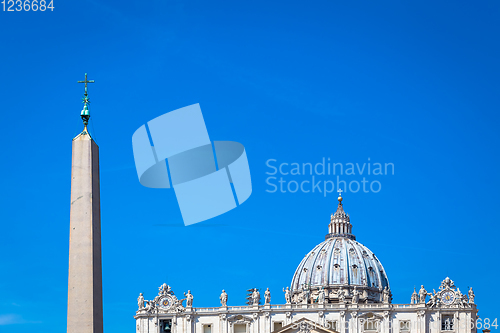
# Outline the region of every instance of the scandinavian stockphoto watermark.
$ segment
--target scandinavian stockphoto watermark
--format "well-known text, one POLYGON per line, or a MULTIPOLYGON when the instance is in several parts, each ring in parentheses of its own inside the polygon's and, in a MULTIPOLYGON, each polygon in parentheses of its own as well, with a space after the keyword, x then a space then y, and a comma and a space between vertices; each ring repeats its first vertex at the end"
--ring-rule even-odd
POLYGON ((309 162, 300 163, 296 162, 282 162, 275 159, 268 159, 266 162, 266 192, 271 193, 317 193, 325 196, 338 190, 354 193, 360 192, 367 193, 379 193, 382 189, 382 180, 384 176, 393 176, 395 171, 394 163, 388 163, 372 162, 369 157, 366 162, 360 163, 350 163, 334 162, 329 158, 322 157, 318 162, 313 163, 309 162))
POLYGON ((143 186, 153 188, 169 188, 173 186, 185 226, 218 216, 235 208, 250 197, 252 190, 250 172, 245 149, 241 143, 229 141, 211 141, 198 103, 177 110, 166 113, 142 125, 132 136, 134 158, 139 181, 143 186))
POLYGON ((317 330, 319 328, 323 328, 332 329, 338 331, 342 328, 346 330, 352 329, 356 331, 358 326, 362 327, 364 331, 373 332, 379 332, 385 328, 386 332, 396 330, 403 333, 409 333, 414 331, 425 330, 428 326, 431 330, 440 331, 448 331, 453 332, 454 330, 463 331, 479 329, 484 329, 488 330, 491 328, 498 329, 498 318, 481 318, 466 320, 458 320, 454 317, 450 319, 434 320, 427 323, 419 320, 415 321, 405 320, 393 320, 384 321, 382 316, 376 316, 361 318, 353 321, 345 320, 341 324, 336 320, 310 321, 295 322, 291 325, 293 329, 298 329, 302 328, 305 331, 317 330))

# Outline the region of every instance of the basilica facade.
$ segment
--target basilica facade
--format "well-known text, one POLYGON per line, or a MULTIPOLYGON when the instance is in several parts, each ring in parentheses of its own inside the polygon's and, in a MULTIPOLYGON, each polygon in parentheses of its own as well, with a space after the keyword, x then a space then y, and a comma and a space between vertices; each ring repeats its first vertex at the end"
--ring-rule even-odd
POLYGON ((138 299, 138 310, 135 316, 137 333, 333 333, 476 333, 477 309, 472 288, 463 294, 450 278, 446 278, 429 293, 423 285, 409 296, 409 304, 392 304, 392 295, 388 277, 379 259, 367 247, 356 241, 349 216, 344 210, 340 195, 337 211, 332 215, 325 240, 313 248, 302 260, 298 266, 289 287, 283 290, 282 302, 275 304, 271 303, 271 294, 268 288, 261 297, 259 290, 252 291, 249 306, 227 306, 228 294, 222 289, 219 307, 193 307, 193 296, 189 291, 179 298, 169 286, 163 283, 154 299, 146 301, 141 293, 138 299))

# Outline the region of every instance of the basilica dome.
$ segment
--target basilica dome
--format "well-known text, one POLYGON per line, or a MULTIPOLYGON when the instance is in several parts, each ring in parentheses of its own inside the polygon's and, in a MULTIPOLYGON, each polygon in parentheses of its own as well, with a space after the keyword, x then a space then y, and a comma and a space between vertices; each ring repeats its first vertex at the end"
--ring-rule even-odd
POLYGON ((313 248, 302 260, 296 270, 291 283, 291 292, 296 302, 300 302, 304 296, 305 291, 314 298, 314 294, 324 289, 329 303, 338 302, 340 298, 350 299, 354 293, 359 293, 360 300, 367 303, 382 302, 384 292, 390 296, 390 289, 387 275, 381 263, 374 253, 362 244, 356 241, 356 237, 351 233, 352 229, 349 215, 343 210, 342 197, 339 196, 339 203, 336 213, 332 214, 329 226, 329 232, 326 236, 324 241, 313 248), (343 295, 339 296, 339 290, 343 295))

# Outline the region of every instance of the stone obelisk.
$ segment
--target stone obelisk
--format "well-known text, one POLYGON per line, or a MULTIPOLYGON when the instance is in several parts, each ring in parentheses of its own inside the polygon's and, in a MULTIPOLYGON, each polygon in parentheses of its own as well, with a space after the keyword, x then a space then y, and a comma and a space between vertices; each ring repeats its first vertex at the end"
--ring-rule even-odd
POLYGON ((68 288, 68 300, 67 333, 103 333, 102 280, 101 247, 100 202, 99 157, 99 148, 88 132, 87 127, 89 117, 89 100, 87 92, 87 83, 92 83, 85 73, 85 81, 78 81, 85 84, 84 105, 81 115, 84 123, 84 131, 73 139, 72 144, 71 198, 70 221, 69 271, 68 288))

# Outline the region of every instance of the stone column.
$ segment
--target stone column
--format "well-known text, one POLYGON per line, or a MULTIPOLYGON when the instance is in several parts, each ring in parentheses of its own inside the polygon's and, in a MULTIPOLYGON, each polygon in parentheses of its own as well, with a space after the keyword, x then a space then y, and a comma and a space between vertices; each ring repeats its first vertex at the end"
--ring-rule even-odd
POLYGON ((148 317, 148 333, 157 333, 157 322, 156 317, 148 317))
POLYGON ((180 327, 183 325, 178 325, 179 316, 175 315, 172 317, 172 321, 171 332, 174 333, 181 333, 179 332, 182 328, 180 327))
MULTIPOLYGON (((417 333, 426 333, 426 314, 425 310, 419 310, 417 313, 417 333)), ((440 326, 440 321, 439 324, 440 326)))
POLYGON ((389 311, 384 311, 383 327, 382 333, 391 333, 390 330, 391 326, 390 324, 391 316, 391 312, 389 311))
POLYGON ((192 329, 193 325, 192 320, 192 315, 188 314, 186 316, 185 314, 186 326, 186 333, 192 333, 193 330, 192 329))
POLYGON ((100 204, 99 165, 99 154, 98 147, 88 133, 84 131, 72 140, 72 165, 70 223, 69 263, 68 296, 67 333, 103 333, 102 286, 101 249, 100 204))
POLYGON ((251 325, 253 328, 253 333, 259 333, 259 326, 260 322, 259 317, 259 313, 255 312, 254 314, 253 312, 253 323, 252 321, 251 325))
POLYGON ((468 333, 472 333, 471 324, 471 313, 469 312, 468 311, 465 315, 465 332, 468 333))
POLYGON ((339 324, 338 331, 340 333, 346 333, 346 313, 343 309, 341 312, 340 310, 340 318, 338 324, 339 324))
POLYGON ((358 313, 359 312, 355 311, 351 313, 351 317, 352 317, 351 323, 349 329, 349 333, 358 333, 358 313))
POLYGON ((226 333, 227 331, 227 326, 226 315, 225 313, 221 313, 220 315, 219 313, 219 333, 226 333))
POLYGON ((264 333, 270 333, 272 329, 271 326, 271 319, 270 312, 266 311, 263 318, 261 326, 261 332, 264 333))
POLYGON ((322 311, 318 311, 318 318, 317 323, 321 325, 321 326, 325 326, 325 319, 324 312, 322 311))

